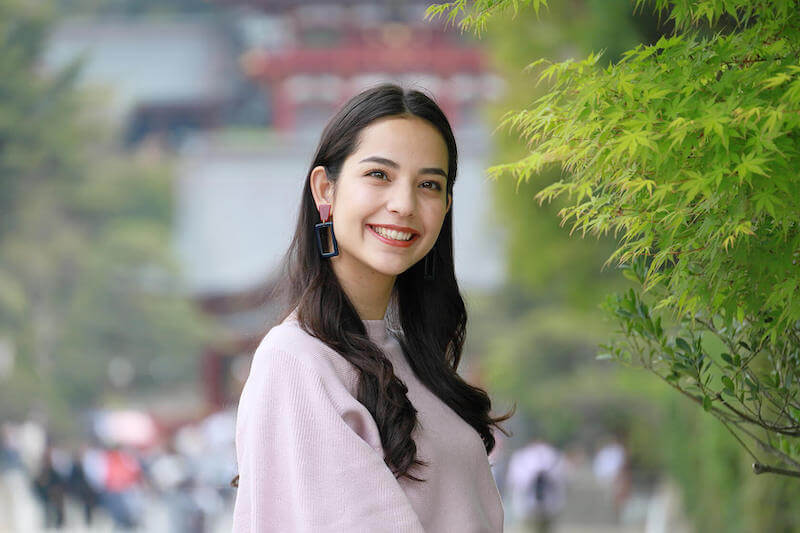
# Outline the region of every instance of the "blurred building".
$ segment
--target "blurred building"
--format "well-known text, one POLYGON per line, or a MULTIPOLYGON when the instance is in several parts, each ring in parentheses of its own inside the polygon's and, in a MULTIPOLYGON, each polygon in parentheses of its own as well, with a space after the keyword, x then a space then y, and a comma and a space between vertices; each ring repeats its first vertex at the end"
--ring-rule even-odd
POLYGON ((491 70, 479 45, 452 28, 422 20, 426 5, 388 1, 371 3, 219 0, 225 16, 146 19, 84 19, 64 22, 53 35, 44 63, 51 69, 83 56, 85 84, 110 88, 110 114, 119 125, 130 148, 148 139, 178 155, 174 244, 184 270, 187 290, 205 310, 215 315, 232 334, 206 350, 201 371, 210 404, 218 407, 236 400, 255 345, 274 322, 275 311, 265 296, 293 231, 303 182, 324 124, 344 101, 370 85, 390 81, 425 90, 436 99, 450 119, 459 147, 459 170, 453 205, 456 271, 463 290, 499 287, 504 276, 501 227, 493 220, 490 189, 483 172, 489 162, 490 130, 481 117, 481 107, 501 94, 504 83, 491 70))
POLYGON ((205 17, 196 18, 142 19, 131 18, 71 19, 60 23, 50 37, 48 46, 43 55, 43 67, 52 70, 60 69, 77 60, 81 62, 80 83, 91 91, 100 101, 97 109, 106 113, 109 120, 121 128, 126 146, 134 146, 149 136, 157 136, 173 146, 181 141, 185 135, 193 131, 224 126, 245 85, 236 61, 236 43, 224 25, 205 17))
POLYGON ((488 70, 485 56, 475 43, 463 39, 458 32, 444 31, 441 25, 423 21, 425 5, 396 5, 390 10, 390 3, 365 6, 342 3, 323 5, 306 5, 281 14, 248 17, 243 21, 246 49, 241 58, 242 68, 249 77, 260 82, 269 98, 273 124, 278 130, 319 129, 342 103, 366 86, 388 79, 411 85, 418 85, 433 93, 456 129, 479 120, 475 113, 482 103, 499 95, 503 83, 488 70))

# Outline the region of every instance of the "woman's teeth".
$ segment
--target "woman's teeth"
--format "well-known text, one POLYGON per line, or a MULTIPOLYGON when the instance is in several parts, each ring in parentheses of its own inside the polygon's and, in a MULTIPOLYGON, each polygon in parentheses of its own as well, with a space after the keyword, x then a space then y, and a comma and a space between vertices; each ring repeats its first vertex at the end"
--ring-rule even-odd
POLYGON ((408 241, 413 237, 412 233, 401 232, 380 227, 376 226, 371 227, 379 234, 387 238, 404 241, 408 241))

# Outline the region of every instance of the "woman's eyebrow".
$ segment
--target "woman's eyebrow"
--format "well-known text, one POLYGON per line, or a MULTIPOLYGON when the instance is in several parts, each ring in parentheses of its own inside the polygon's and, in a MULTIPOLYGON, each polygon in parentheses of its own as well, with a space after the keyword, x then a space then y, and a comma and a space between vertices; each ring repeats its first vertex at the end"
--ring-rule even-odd
MULTIPOLYGON (((385 165, 396 169, 400 166, 395 162, 389 159, 377 156, 372 156, 361 160, 359 163, 369 162, 373 162, 385 165)), ((448 175, 441 168, 435 167, 428 167, 424 168, 421 168, 419 172, 421 174, 434 174, 442 176, 446 179, 448 175)))

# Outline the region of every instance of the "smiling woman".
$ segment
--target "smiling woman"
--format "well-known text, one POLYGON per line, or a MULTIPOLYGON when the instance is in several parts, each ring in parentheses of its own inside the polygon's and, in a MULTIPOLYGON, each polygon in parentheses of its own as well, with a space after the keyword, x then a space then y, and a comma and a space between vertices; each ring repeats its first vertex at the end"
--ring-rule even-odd
POLYGON ((452 189, 447 188, 448 148, 442 134, 428 121, 413 115, 395 115, 377 119, 362 129, 354 152, 344 159, 339 175, 331 179, 323 164, 313 167, 310 176, 310 188, 316 205, 331 204, 340 254, 330 262, 334 273, 362 319, 380 319, 384 317, 397 276, 419 262, 433 247, 437 240, 452 200, 452 189))
POLYGON ((458 159, 455 140, 445 115, 427 94, 387 84, 364 91, 347 102, 326 126, 306 179, 296 231, 284 263, 284 282, 279 295, 285 298, 284 319, 267 333, 255 353, 239 405, 236 430, 237 460, 240 472, 234 515, 234 531, 428 531, 491 532, 503 530, 503 509, 487 458, 496 442, 492 431, 514 411, 493 419, 488 394, 464 381, 458 373, 467 317, 454 272, 452 241, 452 201, 458 159), (331 234, 317 240, 322 221, 331 234))

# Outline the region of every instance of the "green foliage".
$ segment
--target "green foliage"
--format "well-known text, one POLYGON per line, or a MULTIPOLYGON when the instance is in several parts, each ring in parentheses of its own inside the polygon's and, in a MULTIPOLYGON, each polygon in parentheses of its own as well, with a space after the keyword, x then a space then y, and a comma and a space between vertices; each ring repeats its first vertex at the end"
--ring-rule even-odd
POLYGON ((167 164, 155 164, 116 154, 102 127, 86 118, 89 101, 73 86, 79 66, 46 75, 36 67, 52 18, 39 4, 20 0, 0 0, 0 227, 0 339, 9 342, 16 357, 12 376, 0 377, 0 417, 25 417, 35 408, 45 412, 57 432, 68 432, 74 424, 73 411, 100 402, 113 388, 107 378, 108 362, 114 357, 126 358, 134 367, 137 377, 132 386, 151 386, 180 380, 191 374, 198 349, 206 337, 201 329, 209 325, 186 299, 179 284, 177 265, 169 253, 172 200, 171 170, 167 164), (166 359, 173 375, 152 375, 151 368, 166 359))
MULTIPOLYGON (((795 171, 800 164, 800 2, 787 0, 752 2, 744 0, 656 1, 654 7, 673 21, 678 32, 651 45, 638 45, 613 64, 601 65, 602 51, 582 59, 556 62, 540 59, 527 65, 549 89, 525 109, 504 114, 500 125, 518 133, 531 149, 516 162, 493 166, 488 172, 526 182, 548 167, 559 165, 565 176, 537 193, 540 201, 567 199, 559 214, 575 233, 616 236, 620 243, 607 261, 620 263, 637 288, 609 300, 606 306, 618 323, 621 334, 606 349, 615 358, 646 366, 722 421, 757 462, 761 462, 746 439, 786 468, 759 466, 755 469, 800 475, 800 385, 797 372, 800 353, 800 230, 800 182, 795 171)), ((488 12, 475 9, 465 26, 480 30, 488 12)), ((511 6, 513 2, 492 2, 492 11, 511 6)))
MULTIPOLYGON (((494 212, 499 222, 507 228, 509 277, 512 281, 547 303, 579 308, 585 312, 591 312, 605 293, 622 285, 614 272, 601 272, 597 265, 614 250, 611 238, 588 242, 566 235, 554 214, 566 203, 558 201, 536 210, 535 192, 560 178, 557 168, 543 170, 526 182, 511 183, 506 180, 494 180, 493 185, 496 208, 494 212)), ((583 11, 576 11, 563 4, 553 4, 546 21, 523 10, 512 20, 505 20, 502 25, 490 26, 485 37, 494 67, 498 69, 507 84, 506 95, 490 111, 489 121, 497 123, 505 109, 525 105, 546 90, 542 87, 531 87, 531 75, 521 71, 530 56, 558 56, 573 50, 576 42, 585 49, 602 43, 620 53, 640 40, 636 19, 625 19, 630 10, 628 0, 589 2, 583 11), (611 18, 618 23, 612 33, 607 25, 611 18)), ((519 159, 530 149, 517 135, 499 128, 493 133, 494 161, 519 159)))
MULTIPOLYGON (((614 250, 611 238, 587 242, 564 232, 555 215, 564 202, 538 208, 533 193, 559 178, 556 168, 535 175, 529 182, 493 181, 494 214, 505 229, 509 285, 499 294, 491 294, 478 306, 470 294, 471 324, 466 350, 481 352, 485 379, 496 401, 514 401, 520 407, 511 427, 519 444, 532 435, 566 447, 581 445, 591 450, 603 436, 614 434, 627 441, 638 477, 654 475, 662 465, 659 437, 651 425, 662 418, 661 397, 670 391, 665 387, 654 389, 643 373, 593 359, 594 347, 611 335, 611 326, 604 321, 597 303, 607 292, 629 284, 613 271, 601 272, 601 263, 614 250)), ((496 123, 504 109, 525 105, 545 88, 531 88, 531 75, 520 71, 533 55, 560 56, 575 50, 604 44, 616 55, 639 42, 655 22, 631 16, 628 0, 588 1, 577 10, 564 3, 551 3, 546 20, 528 9, 487 28, 485 39, 492 64, 508 85, 503 97, 489 112, 488 121, 496 123)), ((500 161, 519 157, 529 149, 517 136, 500 129, 493 134, 493 160, 500 161)))
POLYGON ((510 7, 515 17, 518 13, 520 7, 532 7, 537 14, 542 6, 547 7, 547 0, 511 0, 507 1, 489 0, 475 0, 469 7, 466 0, 455 0, 457 1, 429 6, 424 15, 427 20, 445 14, 447 15, 447 24, 451 24, 461 15, 458 26, 462 31, 472 29, 479 35, 486 30, 488 20, 492 17, 506 12, 510 7))

